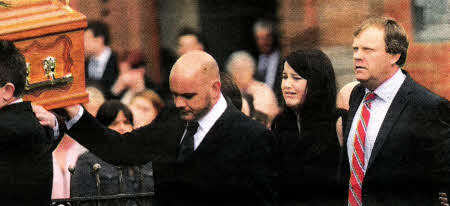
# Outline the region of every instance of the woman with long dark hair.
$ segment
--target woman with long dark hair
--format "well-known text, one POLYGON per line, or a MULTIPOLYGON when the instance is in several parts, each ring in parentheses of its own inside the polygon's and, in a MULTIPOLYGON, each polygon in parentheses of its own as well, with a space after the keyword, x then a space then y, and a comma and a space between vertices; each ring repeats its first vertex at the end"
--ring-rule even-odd
POLYGON ((278 140, 279 175, 276 182, 279 193, 280 205, 337 205, 341 195, 338 191, 337 176, 340 149, 336 133, 336 109, 335 105, 336 97, 336 88, 335 77, 332 65, 328 57, 321 50, 300 50, 292 53, 285 59, 282 73, 281 90, 285 106, 283 112, 274 119, 271 128, 278 140))

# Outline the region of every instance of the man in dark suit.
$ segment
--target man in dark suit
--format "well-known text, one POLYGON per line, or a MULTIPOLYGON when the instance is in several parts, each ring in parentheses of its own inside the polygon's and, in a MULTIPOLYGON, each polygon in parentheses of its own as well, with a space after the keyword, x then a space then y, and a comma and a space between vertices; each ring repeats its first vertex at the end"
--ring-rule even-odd
POLYGON ((410 76, 401 68, 406 60, 408 41, 404 29, 394 20, 383 17, 367 19, 354 33, 353 50, 354 67, 356 78, 360 83, 353 89, 350 99, 350 108, 348 120, 344 135, 344 144, 342 180, 348 183, 348 205, 439 205, 438 192, 447 188, 449 184, 449 106, 448 101, 432 93, 412 80, 410 76))
POLYGON ((104 127, 89 114, 78 106, 74 106, 66 108, 72 118, 68 123, 69 135, 104 160, 114 164, 141 164, 153 160, 156 198, 158 205, 274 205, 274 195, 271 185, 271 180, 275 173, 273 165, 273 135, 262 125, 248 118, 233 106, 230 101, 226 100, 220 91, 221 85, 218 66, 213 57, 202 51, 192 51, 180 57, 173 67, 170 76, 170 87, 179 115, 162 114, 151 124, 122 135, 104 127))
POLYGON ((30 102, 23 102, 21 98, 24 90, 26 79, 26 65, 24 56, 18 51, 12 42, 0 40, 0 193, 2 205, 50 205, 52 185, 52 151, 58 145, 59 138, 55 138, 52 129, 42 127, 33 112, 30 102))
POLYGON ((282 68, 280 62, 281 62, 281 58, 279 38, 278 31, 277 31, 273 22, 269 20, 261 19, 256 22, 253 27, 253 31, 255 40, 258 50, 257 68, 254 74, 254 78, 259 81, 264 83, 273 90, 276 96, 278 103, 282 105, 283 99, 279 86, 281 83, 281 78, 282 68))
POLYGON ((97 86, 104 94, 108 99, 112 97, 111 89, 113 85, 116 81, 118 77, 119 73, 118 64, 118 58, 116 53, 112 51, 109 46, 110 42, 110 38, 109 29, 108 25, 100 21, 89 21, 88 26, 85 32, 84 38, 85 44, 85 56, 87 57, 85 63, 86 72, 85 72, 87 84, 97 86))
POLYGON ((258 20, 254 25, 253 30, 256 43, 259 52, 258 57, 257 71, 255 73, 255 79, 262 82, 266 83, 270 88, 274 89, 275 87, 276 76, 278 73, 280 63, 280 55, 277 31, 276 31, 272 22, 268 20, 258 20))
POLYGON ((181 56, 185 54, 190 51, 203 51, 208 52, 208 48, 206 44, 206 42, 202 34, 201 34, 197 32, 193 29, 188 27, 185 27, 180 30, 177 36, 177 50, 176 52, 178 56, 181 56))

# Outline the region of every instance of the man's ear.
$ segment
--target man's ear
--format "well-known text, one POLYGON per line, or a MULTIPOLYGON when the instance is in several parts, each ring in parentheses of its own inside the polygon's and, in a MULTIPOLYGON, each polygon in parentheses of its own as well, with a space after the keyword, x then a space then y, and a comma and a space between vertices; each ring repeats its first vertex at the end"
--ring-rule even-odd
POLYGON ((391 56, 390 60, 390 64, 392 65, 396 63, 399 59, 401 55, 400 53, 396 54, 390 54, 390 58, 391 56))
POLYGON ((219 81, 215 81, 212 86, 212 90, 215 97, 219 98, 220 97, 221 87, 221 82, 219 81))
POLYGON ((5 90, 4 94, 1 98, 6 102, 8 102, 14 99, 14 94, 15 88, 14 84, 10 83, 6 83, 4 86, 4 90, 5 90))

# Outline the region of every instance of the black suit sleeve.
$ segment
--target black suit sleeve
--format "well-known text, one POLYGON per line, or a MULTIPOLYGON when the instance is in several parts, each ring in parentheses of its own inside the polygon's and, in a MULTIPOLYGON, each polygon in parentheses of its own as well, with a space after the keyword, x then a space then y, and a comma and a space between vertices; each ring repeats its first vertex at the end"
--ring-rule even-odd
POLYGON ((87 112, 85 111, 80 119, 68 132, 69 135, 96 155, 102 159, 112 164, 119 165, 139 165, 144 164, 150 161, 169 161, 175 159, 177 140, 177 135, 181 136, 180 129, 176 121, 171 121, 165 118, 159 116, 157 120, 151 124, 122 135, 112 130, 105 127, 87 112))
POLYGON ((425 177, 427 178, 421 181, 431 183, 430 185, 434 185, 432 189, 436 195, 439 192, 449 192, 448 187, 450 184, 449 176, 450 168, 450 152, 449 154, 450 142, 449 140, 450 136, 450 106, 449 102, 443 99, 440 99, 437 104, 433 105, 431 111, 427 105, 415 107, 417 112, 413 119, 413 123, 418 129, 416 139, 418 144, 418 148, 422 148, 419 154, 421 154, 421 158, 417 158, 421 161, 420 165, 423 165, 423 169, 426 173, 425 177))

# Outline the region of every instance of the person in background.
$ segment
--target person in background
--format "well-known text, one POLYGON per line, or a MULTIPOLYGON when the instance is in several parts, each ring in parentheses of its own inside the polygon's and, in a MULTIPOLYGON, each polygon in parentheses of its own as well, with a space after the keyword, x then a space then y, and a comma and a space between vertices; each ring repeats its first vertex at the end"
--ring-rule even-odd
POLYGON ((254 36, 258 50, 259 54, 258 55, 257 69, 254 74, 255 79, 266 84, 270 88, 277 92, 277 86, 274 86, 278 83, 277 75, 279 75, 281 69, 280 64, 281 59, 279 47, 279 42, 276 28, 272 21, 264 19, 260 19, 254 24, 253 29, 254 36))
POLYGON ((119 70, 120 70, 118 79, 112 87, 111 92, 114 96, 115 99, 120 99, 121 102, 127 105, 129 104, 131 99, 136 93, 144 91, 147 87, 146 82, 150 82, 146 77, 146 72, 147 62, 146 58, 142 52, 138 51, 131 51, 127 52, 123 55, 119 64, 119 70))
POLYGON ((105 101, 106 100, 104 95, 101 90, 96 87, 92 86, 88 86, 87 85, 86 90, 89 95, 89 100, 88 102, 83 104, 83 107, 88 111, 95 117, 99 108, 105 101))
POLYGON ((220 77, 222 85, 221 90, 224 96, 230 99, 233 104, 237 109, 242 111, 243 103, 242 101, 243 99, 242 95, 238 86, 229 73, 221 72, 220 73, 220 77))
MULTIPOLYGON (((79 156, 88 150, 82 146, 65 133, 64 136, 56 149, 52 152, 53 160, 53 180, 52 195, 52 199, 70 198, 70 192, 71 174, 69 170, 74 168, 79 156)), ((103 94, 100 90, 93 86, 88 86, 86 89, 89 95, 89 102, 83 104, 84 108, 96 117, 97 112, 99 108, 105 101, 103 94)))
POLYGON ((102 21, 88 21, 88 26, 84 34, 84 44, 86 60, 85 65, 86 84, 96 86, 100 89, 107 99, 112 98, 111 88, 116 81, 119 75, 117 54, 110 49, 110 37, 109 28, 107 24, 102 21))
POLYGON ((178 56, 181 56, 186 53, 192 51, 207 51, 206 43, 201 34, 190 28, 186 27, 181 29, 177 36, 177 52, 178 56))
POLYGON ((137 93, 131 98, 129 106, 133 114, 134 120, 134 128, 138 128, 146 125, 151 123, 163 109, 164 109, 165 105, 163 101, 155 91, 149 90, 144 90, 144 91, 137 93))
POLYGON ((289 54, 285 61, 282 75, 281 90, 283 95, 285 107, 282 113, 276 117, 272 124, 272 131, 277 139, 278 145, 278 150, 279 175, 276 182, 279 196, 279 202, 281 206, 314 205, 343 205, 345 199, 339 191, 340 187, 337 177, 338 171, 340 148, 335 130, 336 122, 336 85, 334 71, 330 60, 321 50, 299 50, 289 54))
MULTIPOLYGON (((105 162, 90 152, 88 151, 79 156, 75 168, 74 173, 71 179, 71 190, 70 188, 71 197, 87 197, 101 195, 128 194, 150 192, 154 190, 152 164, 150 162, 141 166, 134 166, 120 167, 109 164, 105 162), (98 172, 100 179, 100 194, 98 194, 96 176, 98 172), (97 172, 92 168, 97 164, 102 168, 97 172), (124 179, 121 186, 120 179, 124 179)), ((130 110, 118 100, 108 100, 100 107, 96 118, 103 124, 109 128, 122 134, 133 130, 133 116, 130 110)), ((126 205, 132 205, 130 202, 126 205)))
POLYGON ((343 146, 343 131, 346 126, 347 120, 347 115, 349 108, 349 101, 351 92, 353 89, 359 82, 355 81, 347 84, 343 86, 339 92, 338 91, 336 102, 337 112, 338 118, 336 124, 336 130, 340 145, 343 146))
POLYGON ((239 88, 229 73, 222 72, 220 73, 221 77, 221 80, 222 86, 221 90, 224 95, 230 99, 234 106, 246 115, 268 127, 270 127, 269 123, 269 119, 268 115, 258 111, 255 111, 253 107, 253 101, 250 96, 246 95, 245 97, 242 96, 239 88), (250 97, 252 103, 251 105, 251 109, 247 101, 250 97))
MULTIPOLYGON (((39 121, 37 117, 33 112, 31 102, 23 102, 22 95, 24 94, 27 75, 25 58, 15 46, 13 42, 0 40, 0 188, 1 204, 13 206, 34 205, 51 205, 52 177, 52 152, 56 147, 61 139, 63 132, 61 127, 57 135, 52 128, 44 127, 39 123, 46 120, 39 121)), ((53 120, 52 124, 56 127, 57 123, 53 120)), ((57 124, 63 126, 62 122, 57 124)))
MULTIPOLYGON (((266 85, 258 81, 253 78, 255 70, 255 62, 251 55, 244 51, 238 51, 232 53, 228 59, 226 65, 226 71, 231 74, 236 83, 244 96, 248 95, 252 97, 253 101, 253 105, 254 110, 260 113, 267 115, 267 124, 266 124, 269 128, 271 122, 279 112, 279 108, 274 92, 266 85)), ((260 117, 265 115, 259 115, 260 117)))
POLYGON ((158 91, 157 91, 168 107, 172 107, 173 106, 173 102, 171 100, 172 97, 170 92, 169 83, 169 77, 172 66, 175 62, 177 58, 177 54, 170 49, 160 45, 160 81, 160 86, 158 91))
POLYGON ((336 103, 336 107, 339 109, 344 109, 342 110, 348 111, 349 109, 349 103, 350 95, 353 89, 359 82, 358 81, 354 81, 344 85, 339 91, 337 95, 336 103))
POLYGON ((243 97, 242 100, 242 108, 241 110, 246 116, 251 117, 252 117, 252 112, 254 109, 250 107, 252 106, 249 106, 253 104, 250 104, 249 105, 248 99, 247 101, 246 97, 243 97))

